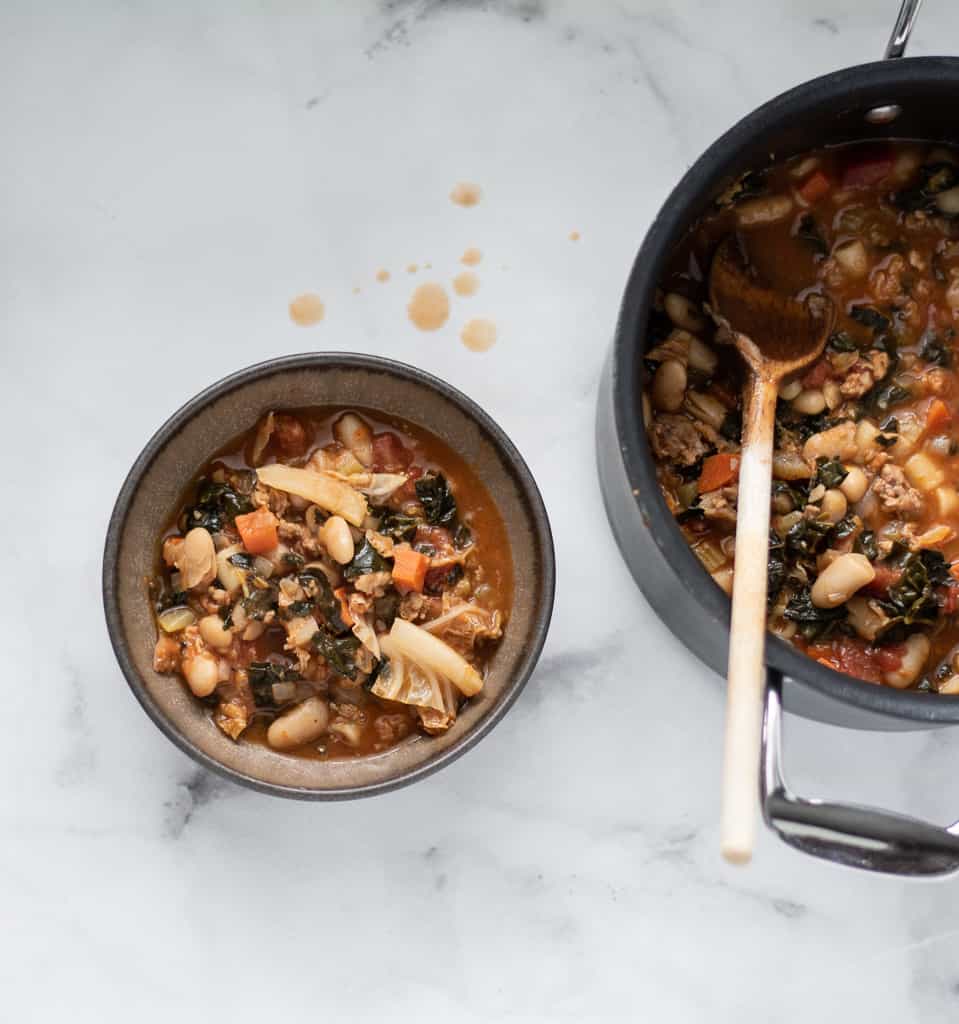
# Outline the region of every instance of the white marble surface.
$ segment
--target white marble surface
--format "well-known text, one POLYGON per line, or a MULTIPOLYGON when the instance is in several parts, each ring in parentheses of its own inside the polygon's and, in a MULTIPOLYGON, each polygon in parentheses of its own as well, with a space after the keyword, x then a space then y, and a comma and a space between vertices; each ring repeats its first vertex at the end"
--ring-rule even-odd
MULTIPOLYGON (((14 4, 0 9, 0 365, 4 394, 6 565, 0 595, 5 655, 0 800, 0 1018, 12 1021, 227 1020, 347 1020, 952 1021, 959 1005, 959 892, 955 882, 907 885, 806 860, 764 834, 753 867, 735 871, 719 862, 716 831, 721 687, 653 617, 622 566, 607 530, 593 472, 594 389, 629 264, 650 219, 676 177, 720 131, 765 98, 812 75, 880 55, 895 0, 578 4, 529 1, 388 3, 14 4), (382 353, 432 368, 487 406, 528 458, 552 514, 560 569, 555 618, 544 659, 515 710, 475 751, 427 782, 383 798, 341 805, 303 805, 262 797, 204 775, 159 734, 129 694, 108 646, 99 599, 100 550, 109 512, 125 472, 149 434, 183 401, 222 373, 274 355, 324 347, 382 353), (409 262, 432 262, 434 276, 448 281, 467 244, 484 250, 479 295, 456 302, 450 327, 430 336, 405 320, 409 262), (495 318, 501 342, 484 357, 464 350, 453 329, 469 314, 495 318), (326 322, 305 331, 288 322, 287 300, 311 288, 328 302, 326 322), (457 179, 483 185, 482 205, 465 211, 446 199, 457 179), (394 273, 386 286, 372 280, 380 266, 394 273)), ((949 734, 863 735, 788 721, 789 759, 802 786, 949 819, 958 816, 959 739, 949 734)), ((911 52, 959 51, 959 7, 928 0, 911 52)))

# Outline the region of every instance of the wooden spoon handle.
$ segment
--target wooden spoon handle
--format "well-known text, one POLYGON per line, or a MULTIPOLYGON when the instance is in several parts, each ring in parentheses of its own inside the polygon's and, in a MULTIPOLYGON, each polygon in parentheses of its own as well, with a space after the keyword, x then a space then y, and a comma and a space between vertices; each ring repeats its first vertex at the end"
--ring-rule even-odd
POLYGON ((728 862, 748 863, 754 847, 758 806, 762 716, 766 681, 764 661, 766 630, 767 571, 771 484, 777 381, 760 379, 753 375, 745 404, 738 501, 734 580, 729 651, 721 819, 721 851, 728 862))

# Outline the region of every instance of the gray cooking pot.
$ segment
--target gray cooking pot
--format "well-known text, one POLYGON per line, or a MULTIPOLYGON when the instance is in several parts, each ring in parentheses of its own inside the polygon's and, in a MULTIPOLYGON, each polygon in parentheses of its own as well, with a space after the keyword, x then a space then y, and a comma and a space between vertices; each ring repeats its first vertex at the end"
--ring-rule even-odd
MULTIPOLYGON (((744 118, 706 150, 673 190, 645 237, 627 283, 614 340, 600 383, 597 422, 597 462, 609 521, 625 561, 650 604, 679 639, 718 674, 726 671, 730 602, 688 547, 660 493, 639 403, 647 372, 643 361, 651 302, 671 251, 726 186, 747 171, 819 147, 870 139, 910 139, 959 144, 959 129, 951 112, 959 87, 959 58, 926 57, 880 61, 828 74, 783 93, 744 118)), ((769 681, 764 734, 762 804, 766 822, 790 843, 816 855, 870 869, 905 874, 939 874, 959 868, 959 822, 954 832, 882 811, 804 800, 793 795, 783 781, 780 765, 781 707, 815 720, 861 729, 906 730, 959 724, 959 698, 902 691, 861 682, 814 661, 780 638, 769 636, 766 651, 769 681)), ((901 57, 919 0, 905 0, 886 57, 901 57)))

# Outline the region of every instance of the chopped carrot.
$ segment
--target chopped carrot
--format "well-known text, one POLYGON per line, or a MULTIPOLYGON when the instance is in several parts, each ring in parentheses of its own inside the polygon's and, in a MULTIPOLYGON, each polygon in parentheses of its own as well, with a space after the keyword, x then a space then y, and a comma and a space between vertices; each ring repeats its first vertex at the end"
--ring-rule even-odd
POLYGON ((235 517, 235 524, 240 534, 241 540, 246 551, 253 555, 264 554, 275 549, 279 542, 277 526, 278 521, 275 515, 267 509, 258 509, 253 512, 235 517))
POLYGON ((704 460, 702 470, 697 485, 699 493, 705 493, 734 482, 738 477, 739 472, 740 458, 739 454, 721 453, 709 457, 704 460))
POLYGON ((422 592, 424 586, 430 558, 406 544, 401 544, 394 547, 394 563, 392 571, 392 577, 397 589, 404 593, 409 591, 422 592))
POLYGON ((927 411, 926 416, 925 428, 928 433, 934 433, 951 421, 952 415, 948 406, 941 399, 935 398, 930 404, 927 411))
POLYGON ((798 189, 799 196, 808 204, 812 205, 825 196, 831 190, 831 183, 828 177, 820 171, 816 169, 798 189))
POLYGON ((349 609, 348 602, 348 591, 346 587, 341 587, 334 590, 334 594, 339 600, 341 611, 341 618, 346 626, 352 627, 355 621, 349 609))

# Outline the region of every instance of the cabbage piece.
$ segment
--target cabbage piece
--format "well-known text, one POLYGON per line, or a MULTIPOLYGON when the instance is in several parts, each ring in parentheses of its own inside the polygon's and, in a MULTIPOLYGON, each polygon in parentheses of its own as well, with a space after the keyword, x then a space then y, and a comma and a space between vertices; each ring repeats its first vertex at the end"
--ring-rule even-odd
POLYGON ((372 688, 372 692, 378 696, 414 707, 420 717, 423 728, 431 734, 441 733, 450 727, 456 719, 458 700, 458 692, 451 682, 437 673, 424 668, 402 654, 390 636, 386 635, 379 640, 383 654, 387 659, 372 688))
POLYGON ((261 467, 256 470, 259 481, 265 485, 303 498, 331 513, 339 515, 352 525, 359 527, 367 516, 367 502, 361 493, 331 474, 287 466, 277 463, 261 467))
POLYGON ((425 671, 432 672, 448 679, 467 697, 473 696, 482 689, 483 679, 479 672, 454 649, 431 633, 401 618, 394 620, 389 636, 391 643, 403 657, 415 664, 425 671))

